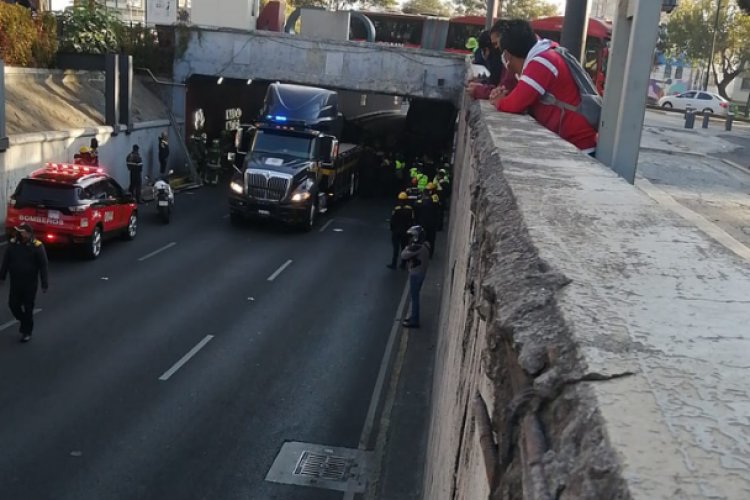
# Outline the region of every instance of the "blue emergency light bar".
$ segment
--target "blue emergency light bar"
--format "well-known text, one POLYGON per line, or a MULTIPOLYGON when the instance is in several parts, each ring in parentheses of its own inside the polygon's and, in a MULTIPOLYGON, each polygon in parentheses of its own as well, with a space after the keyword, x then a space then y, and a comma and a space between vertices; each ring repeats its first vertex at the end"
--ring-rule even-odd
POLYGON ((266 117, 268 120, 280 122, 285 122, 287 121, 287 117, 279 115, 266 115, 266 117))

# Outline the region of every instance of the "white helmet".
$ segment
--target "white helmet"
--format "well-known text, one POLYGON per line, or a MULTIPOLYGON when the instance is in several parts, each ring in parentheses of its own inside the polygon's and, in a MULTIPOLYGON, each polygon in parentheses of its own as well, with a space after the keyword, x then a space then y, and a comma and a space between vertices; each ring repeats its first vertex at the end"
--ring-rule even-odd
POLYGON ((425 232, 422 226, 417 225, 413 226, 407 230, 407 233, 411 238, 414 243, 421 243, 425 241, 425 232))

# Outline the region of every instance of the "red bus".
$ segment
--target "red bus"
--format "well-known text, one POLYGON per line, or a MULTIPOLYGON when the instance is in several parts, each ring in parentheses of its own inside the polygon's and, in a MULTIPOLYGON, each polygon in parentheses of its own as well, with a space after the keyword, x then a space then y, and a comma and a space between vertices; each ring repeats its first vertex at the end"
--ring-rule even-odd
MULTIPOLYGON (((360 12, 372 21, 376 30, 376 43, 416 48, 423 47, 457 53, 470 53, 465 46, 467 40, 471 37, 477 37, 484 28, 485 17, 481 16, 466 16, 450 18, 443 18, 435 16, 408 14, 392 12, 360 12)), ((351 40, 365 41, 366 37, 365 29, 361 22, 353 19, 351 23, 351 40)))
MULTIPOLYGON (((590 18, 586 43, 585 67, 596 84, 598 91, 603 95, 609 47, 612 35, 612 24, 600 19, 590 18)), ((531 21, 532 28, 541 37, 558 42, 560 41, 564 16, 542 18, 531 21)))

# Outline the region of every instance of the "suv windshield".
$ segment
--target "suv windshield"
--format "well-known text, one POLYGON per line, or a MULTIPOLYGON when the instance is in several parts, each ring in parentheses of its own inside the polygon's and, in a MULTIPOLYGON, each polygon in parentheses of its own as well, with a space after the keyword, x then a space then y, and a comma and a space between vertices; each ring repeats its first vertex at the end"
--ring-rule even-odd
POLYGON ((268 154, 276 154, 296 157, 306 159, 311 158, 313 145, 312 137, 304 135, 288 134, 281 134, 265 131, 259 131, 256 136, 253 153, 268 154))
POLYGON ((19 184, 14 196, 18 204, 29 205, 40 205, 66 207, 78 204, 79 188, 75 186, 67 185, 60 185, 38 182, 28 179, 24 179, 19 184))

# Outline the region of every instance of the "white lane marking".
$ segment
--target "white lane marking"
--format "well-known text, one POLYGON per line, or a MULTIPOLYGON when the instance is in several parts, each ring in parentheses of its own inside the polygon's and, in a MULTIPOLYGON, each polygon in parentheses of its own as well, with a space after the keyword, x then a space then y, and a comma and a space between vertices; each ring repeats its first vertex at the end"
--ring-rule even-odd
POLYGON ((170 242, 170 243, 144 256, 138 259, 139 263, 140 262, 144 261, 176 245, 176 242, 170 242))
POLYGON ((333 223, 333 219, 331 219, 325 223, 321 228, 319 231, 320 233, 325 232, 326 229, 333 223))
POLYGON ((402 330, 402 323, 407 301, 409 289, 409 283, 407 281, 399 304, 382 361, 361 435, 359 443, 359 449, 364 451, 367 447, 367 443, 371 440, 377 410, 381 400, 387 374, 389 373, 394 351, 396 347, 399 334, 402 330))
POLYGON ((175 373, 196 354, 210 341, 215 337, 212 335, 208 335, 203 339, 184 356, 168 370, 158 378, 163 382, 167 380, 175 373))
POLYGON ((270 276, 268 277, 267 281, 271 282, 275 280, 281 273, 293 263, 291 259, 287 261, 270 276))
MULTIPOLYGON (((5 323, 1 325, 0 326, 0 331, 3 331, 19 323, 17 320, 12 320, 10 321, 5 323)), ((39 308, 35 309, 34 308, 33 314, 35 315, 41 312, 43 310, 39 308)))

